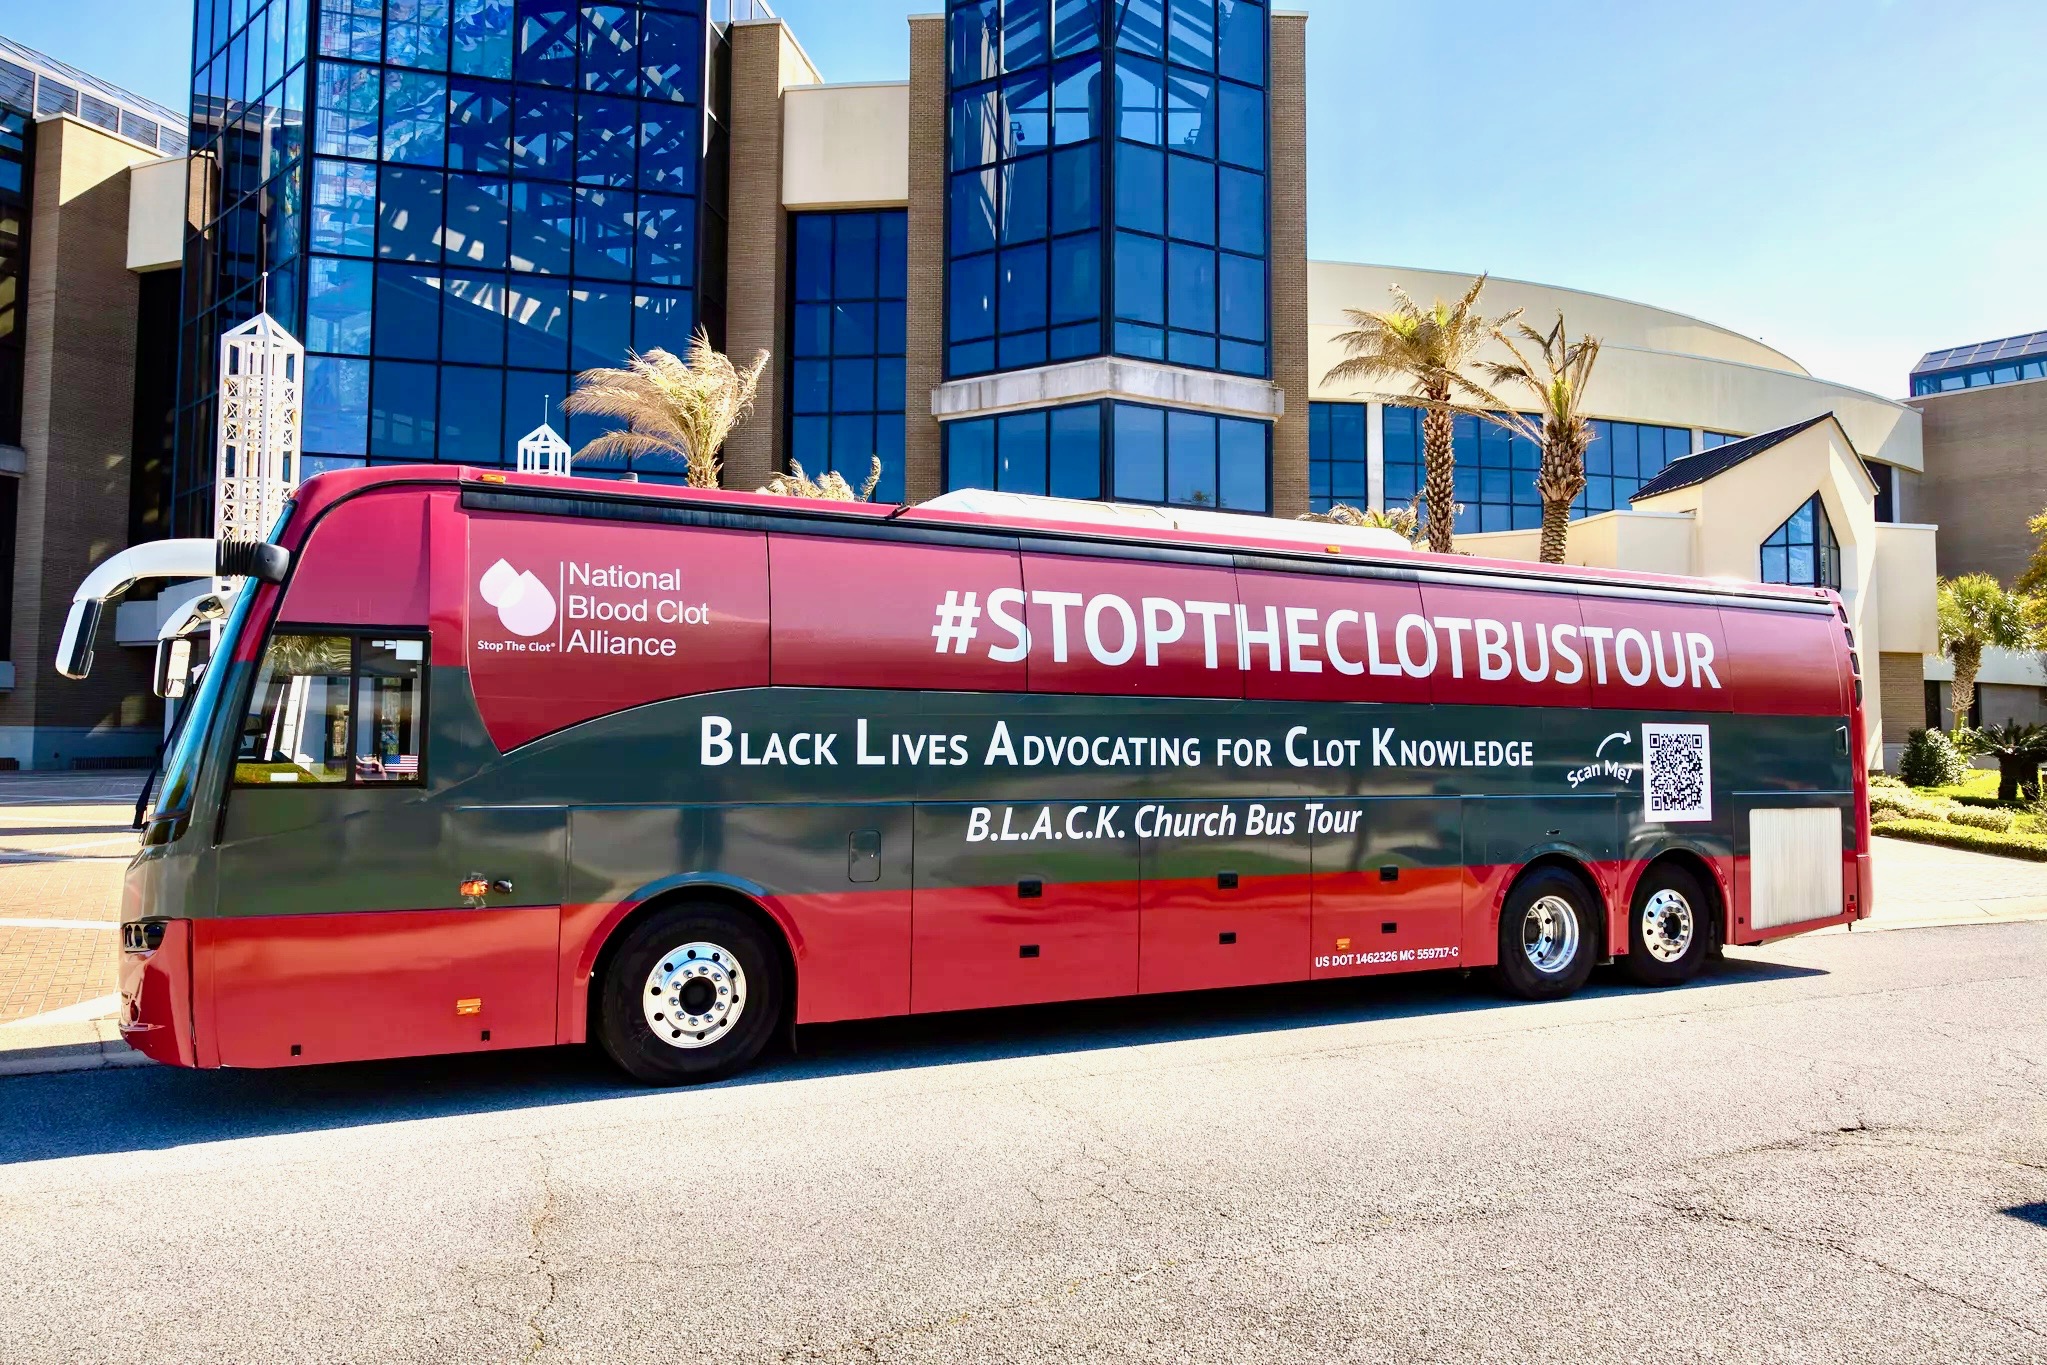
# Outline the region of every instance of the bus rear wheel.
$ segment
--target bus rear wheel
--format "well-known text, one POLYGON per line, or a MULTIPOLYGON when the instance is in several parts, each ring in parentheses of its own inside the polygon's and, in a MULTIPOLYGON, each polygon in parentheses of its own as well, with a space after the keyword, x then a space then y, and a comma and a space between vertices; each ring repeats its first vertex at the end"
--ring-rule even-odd
POLYGON ((1624 968, 1630 979, 1638 984, 1658 987, 1680 985, 1699 974, 1714 947, 1714 906, 1693 875, 1675 866, 1657 865, 1644 876, 1636 892, 1630 912, 1630 942, 1624 968))
POLYGON ((660 909, 633 927, 612 957, 602 983, 598 1029, 601 1045, 614 1062, 639 1081, 663 1085, 708 1081, 734 1073, 757 1059, 773 1035, 785 995, 779 960, 762 929, 751 918, 721 905, 689 902, 660 909))
POLYGON ((1503 907, 1499 935, 1498 981, 1509 994, 1528 1000, 1554 999, 1574 993, 1588 981, 1597 953, 1597 936, 1601 913, 1596 899, 1579 879, 1559 868, 1542 867, 1522 878, 1510 892, 1503 907))

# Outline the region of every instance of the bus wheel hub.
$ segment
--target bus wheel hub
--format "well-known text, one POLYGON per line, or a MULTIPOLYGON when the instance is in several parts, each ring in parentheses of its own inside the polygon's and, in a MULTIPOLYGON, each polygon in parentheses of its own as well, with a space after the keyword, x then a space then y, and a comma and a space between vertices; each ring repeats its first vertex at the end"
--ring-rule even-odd
POLYGON ((1642 928, 1644 944, 1651 956, 1661 962, 1670 963, 1682 958, 1691 945, 1694 928, 1694 919, 1691 907, 1685 897, 1675 890, 1665 888, 1655 893, 1644 907, 1642 928))
POLYGON ((644 1016, 655 1037, 672 1046, 688 1049, 707 1047, 727 1035, 743 1014, 746 993, 744 973, 729 949, 705 941, 681 945, 662 955, 649 974, 642 995, 644 1016))

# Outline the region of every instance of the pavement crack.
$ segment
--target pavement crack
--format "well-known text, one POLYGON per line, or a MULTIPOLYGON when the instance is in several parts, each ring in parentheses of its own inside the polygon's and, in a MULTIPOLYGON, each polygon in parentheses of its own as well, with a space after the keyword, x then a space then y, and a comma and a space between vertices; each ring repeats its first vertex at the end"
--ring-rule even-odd
POLYGON ((524 1359, 532 1360, 549 1345, 542 1319, 553 1308, 558 1296, 559 1282, 548 1255, 547 1236, 557 1214, 557 1199, 551 1155, 545 1143, 535 1146, 542 1192, 540 1205, 528 1220, 528 1259, 546 1284, 546 1295, 526 1316, 524 1326, 531 1340, 524 1359))
POLYGON ((1690 1203, 1666 1199, 1641 1199, 1649 1206, 1691 1221, 1716 1223, 1757 1234, 1788 1245, 1825 1251, 1896 1277, 1925 1292, 1968 1309, 2039 1340, 2047 1341, 2047 1333, 1994 1307, 1934 1283, 1917 1274, 1849 1244, 1840 1238, 1786 1229, 1765 1220, 1730 1211, 1720 1201, 1716 1193, 1695 1178, 1703 1197, 1700 1202, 1690 1203))

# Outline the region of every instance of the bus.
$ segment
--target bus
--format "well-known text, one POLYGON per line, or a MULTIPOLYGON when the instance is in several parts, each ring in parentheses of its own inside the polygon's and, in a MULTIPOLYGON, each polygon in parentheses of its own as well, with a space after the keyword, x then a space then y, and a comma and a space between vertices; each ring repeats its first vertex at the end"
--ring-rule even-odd
POLYGON ((268 542, 156 541, 112 556, 77 590, 58 667, 83 677, 102 608, 140 582, 216 575, 229 586, 208 665, 190 688, 125 877, 120 1029, 135 1049, 181 1067, 268 1067, 595 1042, 633 1078, 664 1084, 724 1076, 810 1023, 1433 970, 1484 969, 1514 997, 1567 996, 1605 962, 1649 987, 1690 981, 1722 950, 1866 917, 1871 908, 1860 664, 1841 600, 1826 589, 1705 581, 1425 554, 1384 533, 1236 515, 965 493, 898 508, 444 466, 323 473, 298 487, 268 542))

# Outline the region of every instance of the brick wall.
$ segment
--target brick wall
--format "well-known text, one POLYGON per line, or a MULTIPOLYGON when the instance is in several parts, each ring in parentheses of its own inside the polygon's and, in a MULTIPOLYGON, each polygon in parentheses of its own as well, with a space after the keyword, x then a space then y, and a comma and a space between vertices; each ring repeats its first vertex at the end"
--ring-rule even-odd
POLYGON ((759 487, 782 465, 786 363, 787 218, 781 203, 783 164, 782 92, 791 85, 815 83, 818 78, 781 22, 736 23, 731 30, 731 161, 728 196, 727 350, 743 366, 760 350, 769 353, 752 416, 733 433, 724 452, 724 485, 747 490, 759 487))
POLYGON ((2047 509, 2047 381, 2030 381, 1911 400, 1923 415, 1924 473, 1911 500, 1911 519, 1937 524, 1936 561, 1942 576, 1985 571, 2009 584, 2024 568, 2037 541, 2026 528, 2027 519, 2047 509))
MULTIPOLYGON (((30 266, 27 287, 23 444, 26 457, 18 518, 12 652, 17 681, 14 693, 0 699, 0 726, 131 728, 131 751, 155 730, 147 652, 114 645, 112 611, 103 617, 93 677, 84 683, 59 678, 52 663, 71 595, 90 568, 127 545, 139 285, 126 266, 129 195, 127 166, 152 154, 66 117, 38 124, 30 266)), ((54 737, 36 759, 66 763, 81 752, 77 745, 54 737)))
POLYGON ((1882 713, 1882 743, 1889 745, 1904 745, 1910 731, 1924 727, 1925 715, 1923 659, 1922 655, 1907 653, 1881 653, 1878 662, 1878 687, 1882 713))
POLYGON ((917 16, 910 19, 908 272, 905 433, 906 499, 913 504, 941 493, 941 432, 931 412, 932 392, 943 382, 944 232, 944 199, 946 191, 946 60, 944 19, 939 16, 917 16))
POLYGON ((1308 18, 1301 14, 1275 14, 1271 21, 1271 221, 1273 377, 1285 394, 1285 414, 1275 426, 1273 464, 1273 513, 1281 518, 1293 518, 1308 512, 1308 419, 1312 382, 1308 350, 1306 43, 1308 18))

